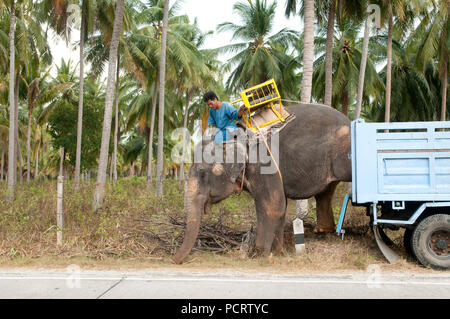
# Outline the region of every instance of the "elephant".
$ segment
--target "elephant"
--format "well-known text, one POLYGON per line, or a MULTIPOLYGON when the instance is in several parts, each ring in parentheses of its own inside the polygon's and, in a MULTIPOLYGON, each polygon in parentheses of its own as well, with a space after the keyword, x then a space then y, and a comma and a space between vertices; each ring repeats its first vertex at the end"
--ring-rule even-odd
MULTIPOLYGON (((180 264, 193 248, 196 242, 203 214, 207 211, 211 204, 216 204, 242 189, 251 195, 254 200, 257 218, 256 231, 256 249, 259 254, 267 254, 271 252, 280 252, 283 247, 283 236, 287 203, 288 199, 299 200, 315 197, 317 204, 317 223, 315 232, 331 232, 336 229, 331 204, 332 197, 339 182, 351 182, 351 165, 350 120, 336 109, 320 104, 299 104, 288 108, 295 115, 294 119, 278 132, 278 169, 270 174, 261 174, 265 165, 258 160, 250 162, 248 157, 250 144, 244 145, 247 149, 247 156, 243 162, 221 163, 210 161, 194 162, 189 171, 185 202, 186 225, 183 242, 173 258, 174 263, 180 264)), ((210 144, 204 142, 203 147, 210 144)))

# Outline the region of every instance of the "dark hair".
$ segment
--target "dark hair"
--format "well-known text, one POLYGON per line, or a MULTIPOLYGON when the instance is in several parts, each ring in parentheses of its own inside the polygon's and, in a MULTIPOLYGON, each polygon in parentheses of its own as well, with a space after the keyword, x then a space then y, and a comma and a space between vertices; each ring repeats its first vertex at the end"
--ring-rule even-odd
POLYGON ((210 100, 218 99, 217 95, 212 91, 208 91, 210 92, 205 93, 203 97, 203 100, 205 103, 209 101, 210 100))

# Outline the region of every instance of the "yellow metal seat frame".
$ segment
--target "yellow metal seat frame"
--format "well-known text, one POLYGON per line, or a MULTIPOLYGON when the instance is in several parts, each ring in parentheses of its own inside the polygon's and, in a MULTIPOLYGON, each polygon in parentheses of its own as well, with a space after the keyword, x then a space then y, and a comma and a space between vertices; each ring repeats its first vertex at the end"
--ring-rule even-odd
POLYGON ((281 97, 280 95, 274 79, 271 80, 245 90, 240 93, 241 99, 230 103, 234 104, 240 102, 244 103, 246 110, 243 115, 243 120, 248 128, 255 133, 257 133, 258 129, 279 122, 285 122, 281 104, 281 97), (252 116, 254 113, 263 108, 269 108, 276 116, 276 118, 272 120, 259 125, 253 122, 252 116), (280 107, 279 113, 275 106, 277 101, 280 107))

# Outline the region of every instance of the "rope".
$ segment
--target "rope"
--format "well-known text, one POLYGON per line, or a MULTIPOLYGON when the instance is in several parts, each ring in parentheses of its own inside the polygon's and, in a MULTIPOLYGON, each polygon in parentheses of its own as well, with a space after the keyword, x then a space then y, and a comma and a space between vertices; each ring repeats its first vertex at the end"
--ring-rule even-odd
POLYGON ((239 192, 237 196, 240 196, 243 190, 244 183, 246 170, 246 161, 244 161, 243 175, 242 176, 241 184, 239 192))
POLYGON ((281 182, 283 185, 283 180, 278 164, 273 155, 270 148, 264 135, 261 131, 258 125, 255 122, 255 125, 259 133, 262 138, 265 145, 269 153, 269 154, 274 162, 277 169, 278 173, 280 177, 281 182))

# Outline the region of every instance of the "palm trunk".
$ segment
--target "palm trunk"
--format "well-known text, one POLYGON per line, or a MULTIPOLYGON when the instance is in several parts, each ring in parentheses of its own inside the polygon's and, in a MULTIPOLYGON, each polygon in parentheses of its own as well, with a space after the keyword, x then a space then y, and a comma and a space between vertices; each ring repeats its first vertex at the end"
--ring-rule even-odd
POLYGON ((31 151, 31 119, 32 115, 31 108, 28 115, 27 140, 27 182, 31 181, 30 180, 31 172, 31 159, 30 155, 31 151))
POLYGON ((159 88, 160 86, 159 99, 158 137, 157 166, 156 196, 161 197, 163 193, 163 164, 164 122, 164 108, 165 86, 165 73, 166 56, 167 36, 168 22, 169 0, 166 0, 165 3, 164 10, 163 25, 161 43, 161 53, 160 66, 159 71, 160 75, 159 88))
POLYGON ((444 60, 444 71, 443 76, 442 91, 442 95, 441 114, 441 121, 446 121, 446 115, 447 111, 446 109, 447 97, 448 77, 448 54, 445 53, 444 60))
POLYGON ((348 113, 349 99, 347 89, 344 89, 342 92, 341 98, 342 112, 344 115, 348 117, 348 113))
POLYGON ((314 0, 304 0, 304 46, 303 69, 301 101, 304 103, 311 103, 312 80, 313 70, 314 48, 314 0))
POLYGON ((156 74, 156 78, 155 82, 154 91, 152 99, 152 111, 150 129, 149 143, 148 146, 149 147, 148 154, 148 159, 147 180, 147 186, 150 186, 152 182, 153 172, 152 166, 153 152, 153 141, 154 131, 156 112, 157 95, 158 83, 158 74, 156 74))
POLYGON ((336 0, 330 0, 328 20, 328 24, 326 46, 326 59, 325 64, 326 62, 325 71, 325 91, 324 104, 330 106, 332 105, 332 88, 333 82, 332 84, 333 68, 333 43, 335 18, 336 0))
POLYGON ((119 87, 120 65, 120 54, 119 54, 117 59, 116 82, 116 90, 115 97, 116 95, 115 108, 115 117, 114 142, 113 159, 113 163, 112 168, 113 174, 112 178, 114 182, 117 181, 117 154, 118 140, 119 118, 119 87))
POLYGON ((370 33, 370 25, 369 20, 367 17, 365 24, 364 38, 360 70, 359 80, 358 84, 357 103, 355 113, 355 119, 360 118, 361 114, 362 103, 364 86, 366 68, 368 56, 368 48, 370 33))
POLYGON ((1 162, 0 175, 0 181, 3 181, 4 173, 4 160, 5 150, 5 146, 3 143, 2 148, 1 162))
POLYGON ((106 186, 106 173, 108 161, 108 152, 111 130, 112 112, 112 108, 114 96, 114 86, 117 58, 119 41, 120 39, 122 27, 124 10, 124 0, 118 0, 116 5, 115 16, 113 31, 109 54, 109 60, 108 77, 105 102, 105 108, 101 147, 100 154, 98 172, 94 195, 93 209, 96 210, 102 206, 104 198, 106 186))
MULTIPOLYGON (((18 118, 19 96, 19 85, 20 75, 21 74, 17 73, 16 81, 14 102, 15 104, 15 117, 14 121, 15 121, 14 125, 15 131, 15 138, 16 142, 15 149, 15 157, 17 160, 17 156, 19 160, 19 179, 21 183, 23 181, 22 172, 23 163, 22 162, 22 156, 21 152, 20 147, 18 132, 18 118)), ((15 183, 17 183, 17 170, 16 172, 15 183)))
POLYGON ((390 116, 391 96, 392 74, 392 49, 393 27, 393 20, 392 5, 390 0, 388 4, 389 16, 388 34, 387 55, 387 62, 386 85, 386 94, 385 117, 385 122, 390 122, 390 116))
POLYGON ((39 167, 39 158, 40 144, 40 140, 37 147, 35 163, 35 170, 34 179, 37 180, 38 178, 39 170, 38 165, 39 167))
POLYGON ((180 165, 180 175, 179 184, 181 187, 181 184, 184 179, 184 158, 185 156, 186 148, 188 141, 186 141, 187 136, 186 135, 187 127, 188 113, 189 105, 191 97, 191 93, 190 90, 187 90, 186 95, 186 102, 184 118, 183 135, 183 144, 181 160, 180 165))
POLYGON ((15 121, 15 112, 14 93, 15 89, 14 85, 15 65, 15 46, 14 42, 15 32, 15 1, 13 0, 11 2, 10 27, 9 35, 10 53, 9 84, 9 113, 9 121, 10 125, 9 127, 8 162, 8 172, 7 179, 8 177, 7 190, 7 201, 14 201, 14 186, 16 158, 14 157, 15 151, 15 129, 14 125, 15 121))
POLYGON ((134 162, 131 162, 130 166, 130 170, 129 175, 130 177, 134 177, 134 162))
MULTIPOLYGON (((302 103, 311 103, 312 79, 313 71, 314 49, 314 0, 304 0, 304 45, 303 68, 302 86, 301 99, 302 103)), ((298 200, 296 203, 296 216, 306 216, 308 212, 308 204, 307 200, 298 200)))
POLYGON ((83 114, 84 92, 84 53, 85 31, 85 12, 82 12, 82 17, 80 35, 80 66, 79 101, 78 108, 77 131, 76 159, 75 167, 74 186, 74 190, 78 192, 80 185, 81 157, 82 138, 83 114))

